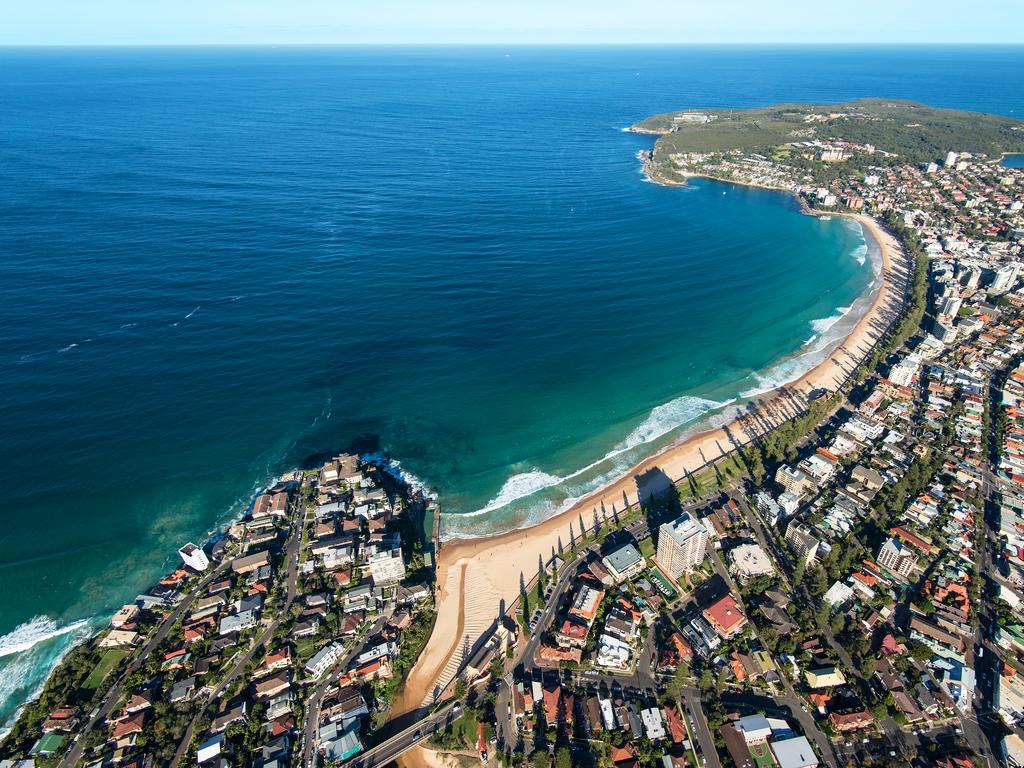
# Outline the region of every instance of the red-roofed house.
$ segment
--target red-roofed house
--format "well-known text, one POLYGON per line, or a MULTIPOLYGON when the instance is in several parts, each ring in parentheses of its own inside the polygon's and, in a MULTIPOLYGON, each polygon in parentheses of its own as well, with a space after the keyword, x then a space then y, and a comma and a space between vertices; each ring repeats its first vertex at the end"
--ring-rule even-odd
POLYGON ((719 635, 725 638, 730 638, 738 634, 747 625, 747 620, 736 600, 730 595, 725 595, 703 611, 703 615, 715 628, 719 635))

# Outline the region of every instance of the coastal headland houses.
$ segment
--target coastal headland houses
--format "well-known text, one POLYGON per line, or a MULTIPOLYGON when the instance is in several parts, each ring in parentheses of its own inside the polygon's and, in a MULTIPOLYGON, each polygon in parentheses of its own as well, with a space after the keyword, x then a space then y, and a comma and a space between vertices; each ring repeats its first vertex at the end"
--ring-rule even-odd
POLYGON ((368 462, 353 454, 342 454, 315 470, 291 472, 255 497, 247 513, 222 536, 204 546, 189 542, 178 551, 185 567, 164 577, 112 617, 110 627, 72 653, 70 664, 90 663, 91 672, 61 694, 61 705, 46 713, 26 712, 10 748, 24 757, 45 756, 92 765, 287 765, 304 761, 303 750, 318 761, 350 758, 363 750, 374 729, 368 700, 376 713, 386 712, 397 683, 389 682, 407 670, 406 658, 424 642, 433 598, 421 540, 402 535, 418 525, 405 517, 424 514, 428 503, 386 466, 368 462), (72 716, 72 702, 91 702, 95 717, 72 716), (127 667, 136 671, 124 678, 117 670, 127 667))

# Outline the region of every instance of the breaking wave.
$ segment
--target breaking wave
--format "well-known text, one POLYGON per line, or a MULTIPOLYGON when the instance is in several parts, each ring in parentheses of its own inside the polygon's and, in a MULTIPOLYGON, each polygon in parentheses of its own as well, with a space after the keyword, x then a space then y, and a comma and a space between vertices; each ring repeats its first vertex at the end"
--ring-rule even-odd
POLYGON ((381 453, 361 454, 361 459, 380 468, 408 486, 415 492, 419 492, 426 498, 437 499, 437 493, 432 490, 419 478, 401 466, 401 462, 381 453))
MULTIPOLYGON (((625 454, 639 447, 650 443, 681 427, 694 423, 709 413, 732 404, 735 400, 717 401, 691 396, 682 396, 652 409, 645 420, 631 431, 624 440, 599 459, 566 475, 551 474, 535 468, 529 471, 510 476, 495 496, 485 506, 471 512, 450 516, 454 520, 476 517, 502 509, 545 490, 560 486, 589 473, 625 454)), ((595 489, 615 475, 622 467, 612 465, 608 471, 584 482, 580 488, 572 488, 570 497, 559 502, 547 500, 545 506, 552 512, 566 508, 587 493, 595 489)))
POLYGON ((40 615, 20 625, 6 635, 0 637, 0 657, 20 653, 28 650, 40 643, 73 632, 84 627, 87 623, 84 619, 60 627, 55 620, 48 616, 40 615))
POLYGON ((4 736, 26 703, 35 699, 40 693, 50 673, 60 662, 68 651, 88 636, 92 630, 87 621, 77 621, 65 626, 59 626, 56 621, 47 616, 36 616, 0 638, 0 687, 0 704, 19 702, 18 706, 9 712, 5 711, 5 720, 0 723, 0 737, 4 736))

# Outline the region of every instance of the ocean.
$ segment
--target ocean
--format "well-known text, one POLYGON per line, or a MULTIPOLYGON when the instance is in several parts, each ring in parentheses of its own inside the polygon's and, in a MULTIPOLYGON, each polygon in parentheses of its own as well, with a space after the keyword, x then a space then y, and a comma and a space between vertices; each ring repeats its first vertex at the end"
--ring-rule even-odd
POLYGON ((245 509, 253 492, 275 475, 327 450, 387 452, 441 500, 446 535, 475 536, 530 523, 741 398, 797 376, 850 322, 874 275, 859 226, 807 217, 787 195, 697 180, 684 189, 648 184, 635 155, 654 141, 622 130, 647 115, 687 107, 747 107, 788 100, 829 101, 884 95, 1015 116, 1024 113, 1024 49, 957 47, 280 48, 0 49, 0 468, 0 723, 31 695, 61 653, 175 563, 177 546, 206 537, 245 509))

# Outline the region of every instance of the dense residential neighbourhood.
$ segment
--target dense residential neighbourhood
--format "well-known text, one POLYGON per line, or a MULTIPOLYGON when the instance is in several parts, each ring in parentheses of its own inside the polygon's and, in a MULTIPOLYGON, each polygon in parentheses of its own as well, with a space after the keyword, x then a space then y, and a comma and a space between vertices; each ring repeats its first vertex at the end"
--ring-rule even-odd
MULTIPOLYGON (((862 211, 882 221, 911 258, 904 309, 864 368, 851 372, 847 385, 728 459, 631 508, 580 524, 552 555, 524 565, 521 595, 483 638, 468 637, 456 679, 424 710, 392 719, 390 705, 432 630, 435 543, 423 538, 427 518, 437 532, 436 506, 381 465, 347 453, 287 475, 256 497, 247 515, 215 542, 181 547, 182 566, 115 613, 107 629, 69 655, 2 743, 3 766, 258 766, 386 766, 416 744, 463 764, 616 768, 880 766, 1024 766, 1024 172, 955 147, 925 163, 839 137, 792 140, 771 154, 740 149, 675 153, 647 164, 652 176, 675 180, 695 175, 790 190, 816 215, 862 211)), ((712 116, 688 111, 681 123, 712 122, 712 116)), ((842 122, 844 115, 814 114, 810 123, 842 122)))
POLYGON ((864 211, 884 223, 913 259, 905 311, 864 369, 854 372, 844 393, 815 402, 808 412, 741 453, 738 478, 726 464, 711 477, 689 478, 669 494, 587 529, 587 534, 540 564, 516 608, 525 639, 492 678, 464 678, 465 711, 430 741, 435 748, 513 765, 728 766, 904 765, 958 767, 1024 764, 1024 450, 1020 444, 1024 427, 1024 290, 1019 282, 1024 234, 1024 172, 954 149, 921 165, 852 141, 815 141, 787 146, 772 157, 740 150, 672 154, 670 173, 652 155, 644 159, 652 176, 669 182, 695 175, 792 191, 813 215, 864 211), (477 723, 491 739, 475 739, 477 723), (795 153, 807 165, 786 165, 795 153))
POLYGON ((371 746, 401 681, 433 625, 432 544, 421 541, 425 515, 433 513, 433 504, 384 466, 344 453, 313 469, 288 474, 254 498, 249 512, 219 539, 203 547, 190 543, 180 549, 182 565, 114 614, 107 629, 69 656, 49 681, 39 700, 27 707, 3 743, 4 765, 119 766, 284 766, 345 761, 371 746))

